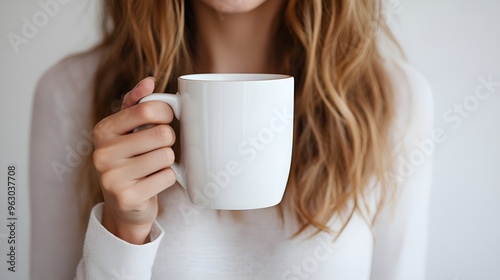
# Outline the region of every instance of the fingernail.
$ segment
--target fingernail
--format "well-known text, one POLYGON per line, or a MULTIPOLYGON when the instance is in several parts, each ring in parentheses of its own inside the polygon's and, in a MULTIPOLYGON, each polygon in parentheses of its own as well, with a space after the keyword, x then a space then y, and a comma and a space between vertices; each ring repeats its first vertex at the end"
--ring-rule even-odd
POLYGON ((139 81, 141 82, 137 83, 135 87, 134 88, 134 89, 138 87, 142 84, 143 81, 139 81))
POLYGON ((155 78, 151 76, 149 77, 148 77, 142 80, 137 84, 136 85, 134 88, 134 89, 140 86, 145 80, 150 79, 154 82, 152 83, 155 83, 155 78))

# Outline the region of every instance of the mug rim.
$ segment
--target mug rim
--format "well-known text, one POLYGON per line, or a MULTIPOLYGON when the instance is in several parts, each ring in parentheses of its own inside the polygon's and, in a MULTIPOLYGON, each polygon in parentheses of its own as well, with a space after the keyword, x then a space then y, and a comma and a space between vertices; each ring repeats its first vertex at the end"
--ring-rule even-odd
POLYGON ((183 75, 178 78, 179 81, 194 82, 224 83, 241 82, 256 82, 277 81, 282 80, 293 79, 293 76, 284 74, 255 73, 197 73, 195 74, 189 74, 183 75))

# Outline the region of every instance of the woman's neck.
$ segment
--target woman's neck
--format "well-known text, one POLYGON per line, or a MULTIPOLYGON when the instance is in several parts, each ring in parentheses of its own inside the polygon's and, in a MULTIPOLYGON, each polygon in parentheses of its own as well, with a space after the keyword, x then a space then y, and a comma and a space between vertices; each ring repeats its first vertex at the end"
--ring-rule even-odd
POLYGON ((274 72, 274 48, 278 22, 278 18, 282 2, 281 0, 269 0, 250 12, 234 14, 222 13, 205 4, 201 1, 191 1, 195 20, 194 31, 194 60, 198 72, 237 72, 270 73, 274 72))

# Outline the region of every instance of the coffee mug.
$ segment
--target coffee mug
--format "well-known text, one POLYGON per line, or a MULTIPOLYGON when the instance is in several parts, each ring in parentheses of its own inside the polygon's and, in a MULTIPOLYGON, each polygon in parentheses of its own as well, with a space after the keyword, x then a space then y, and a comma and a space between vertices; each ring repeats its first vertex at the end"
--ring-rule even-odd
POLYGON ((172 166, 180 185, 187 189, 191 202, 205 208, 231 210, 257 209, 276 205, 281 201, 285 190, 290 169, 292 151, 294 98, 294 80, 292 76, 273 74, 194 74, 178 77, 178 86, 179 92, 175 94, 163 93, 154 93, 140 100, 140 102, 159 101, 169 104, 180 124, 180 142, 182 154, 181 160, 172 166))

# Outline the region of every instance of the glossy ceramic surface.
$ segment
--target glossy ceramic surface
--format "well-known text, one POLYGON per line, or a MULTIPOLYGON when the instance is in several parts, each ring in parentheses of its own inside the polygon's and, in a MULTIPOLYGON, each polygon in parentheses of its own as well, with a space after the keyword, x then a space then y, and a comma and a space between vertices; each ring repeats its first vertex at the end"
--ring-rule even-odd
POLYGON ((191 201, 195 204, 206 208, 239 210, 269 207, 278 204, 282 199, 290 170, 293 132, 294 83, 292 77, 284 75, 264 74, 196 74, 179 77, 179 94, 153 94, 145 98, 141 102, 154 100, 166 102, 171 106, 180 122, 182 159, 174 167, 179 183, 188 190, 191 201))

